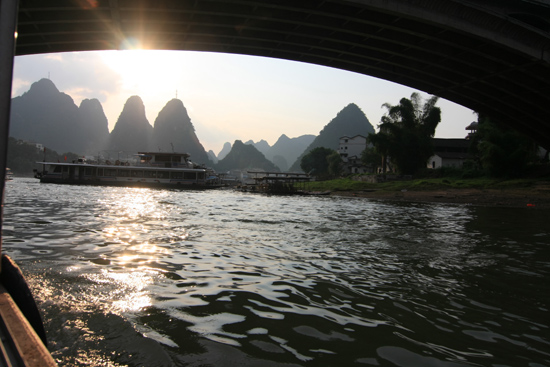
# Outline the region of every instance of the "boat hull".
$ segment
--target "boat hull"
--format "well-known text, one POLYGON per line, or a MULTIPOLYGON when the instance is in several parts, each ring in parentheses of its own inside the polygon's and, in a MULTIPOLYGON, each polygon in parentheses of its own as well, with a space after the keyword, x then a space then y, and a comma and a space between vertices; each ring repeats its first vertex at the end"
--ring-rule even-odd
POLYGON ((86 180, 66 179, 54 177, 41 177, 39 181, 42 183, 76 185, 105 186, 132 187, 151 188, 163 188, 186 189, 193 189, 197 190, 204 189, 212 189, 222 187, 222 185, 212 184, 201 182, 169 181, 162 181, 123 179, 119 179, 115 178, 111 179, 90 179, 86 180))

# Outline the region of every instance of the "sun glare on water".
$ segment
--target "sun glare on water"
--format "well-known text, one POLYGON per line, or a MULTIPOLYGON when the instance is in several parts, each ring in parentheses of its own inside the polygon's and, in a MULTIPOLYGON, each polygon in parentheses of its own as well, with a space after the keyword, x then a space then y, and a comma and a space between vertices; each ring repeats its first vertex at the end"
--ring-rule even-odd
POLYGON ((110 302, 105 307, 115 313, 140 310, 151 305, 153 301, 149 288, 160 277, 162 272, 154 264, 171 252, 169 248, 150 242, 150 230, 163 226, 163 218, 167 213, 159 203, 166 194, 144 189, 113 190, 113 194, 104 200, 108 208, 104 214, 105 223, 110 222, 103 230, 104 242, 109 244, 109 250, 101 254, 99 263, 103 269, 99 272, 92 272, 87 275, 81 275, 98 284, 106 285, 109 295, 102 294, 97 297, 108 298, 110 302))

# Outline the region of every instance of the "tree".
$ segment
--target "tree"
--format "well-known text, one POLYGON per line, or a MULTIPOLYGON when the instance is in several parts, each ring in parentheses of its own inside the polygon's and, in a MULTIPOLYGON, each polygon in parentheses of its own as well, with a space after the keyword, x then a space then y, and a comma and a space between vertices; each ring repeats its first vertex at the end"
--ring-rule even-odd
POLYGON ((323 178, 332 175, 339 174, 339 164, 341 163, 341 159, 337 152, 331 149, 322 147, 317 147, 312 150, 303 157, 300 164, 301 169, 305 172, 315 176, 323 178), (337 164, 338 169, 336 169, 336 162, 337 164), (336 160, 336 155, 339 160, 336 160))
POLYGON ((382 117, 379 126, 379 132, 375 134, 369 134, 368 140, 372 143, 376 151, 383 156, 383 169, 385 173, 385 162, 388 157, 402 174, 413 174, 426 166, 426 162, 433 153, 432 139, 437 126, 441 120, 441 109, 435 106, 439 98, 435 96, 430 97, 423 105, 421 96, 417 93, 413 93, 410 99, 402 98, 398 105, 393 106, 387 103, 382 106, 387 109, 387 113, 382 117))
POLYGON ((536 151, 537 147, 534 141, 519 132, 496 123, 486 116, 478 115, 478 129, 474 135, 470 147, 470 152, 477 164, 481 166, 490 176, 497 177, 519 177, 524 172, 528 165, 536 159, 536 151))
POLYGON ((47 161, 53 162, 64 161, 66 156, 68 162, 78 159, 79 155, 68 152, 61 154, 58 153, 49 149, 44 150, 36 148, 36 145, 24 142, 25 141, 9 137, 8 142, 8 148, 7 165, 13 172, 19 176, 32 176, 33 172, 33 169, 41 169, 42 165, 37 165, 36 162, 47 161))
POLYGON ((333 150, 326 158, 328 165, 328 174, 333 177, 337 177, 340 176, 342 169, 342 164, 343 162, 341 157, 339 153, 338 152, 333 150))
POLYGON ((362 163, 366 166, 371 167, 371 172, 374 173, 376 172, 376 168, 382 163, 382 154, 379 153, 374 146, 368 146, 361 154, 361 159, 362 163))

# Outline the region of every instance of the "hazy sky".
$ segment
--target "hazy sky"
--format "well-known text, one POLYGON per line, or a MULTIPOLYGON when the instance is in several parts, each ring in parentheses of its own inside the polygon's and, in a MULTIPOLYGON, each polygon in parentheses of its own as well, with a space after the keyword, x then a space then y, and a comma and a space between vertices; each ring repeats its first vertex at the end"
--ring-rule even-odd
MULTIPOLYGON (((397 104, 402 97, 409 97, 416 90, 383 80, 345 71, 309 64, 259 57, 213 53, 180 51, 104 51, 96 52, 64 53, 15 57, 12 97, 19 96, 29 90, 31 84, 43 78, 50 78, 60 91, 70 95, 78 107, 85 98, 97 98, 101 103, 112 130, 128 98, 137 94, 143 100, 148 121, 153 126, 158 114, 168 101, 176 97, 182 101, 188 112, 199 139, 206 149, 218 154, 224 143, 238 139, 243 141, 264 139, 272 146, 282 133, 291 138, 306 134, 317 134, 350 102, 359 106, 376 129, 386 109, 380 107, 385 103, 397 104)), ((436 131, 436 138, 463 138, 466 134, 465 127, 476 118, 472 111, 441 98, 437 105, 442 109, 442 120, 436 131)), ((422 92, 424 98, 430 97, 422 92)))

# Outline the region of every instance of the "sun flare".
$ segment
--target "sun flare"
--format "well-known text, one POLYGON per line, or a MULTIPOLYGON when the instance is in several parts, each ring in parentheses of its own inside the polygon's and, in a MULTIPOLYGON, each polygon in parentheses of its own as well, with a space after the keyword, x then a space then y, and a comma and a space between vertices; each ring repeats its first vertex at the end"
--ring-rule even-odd
POLYGON ((111 51, 102 53, 102 59, 104 64, 115 72, 120 76, 121 88, 124 90, 132 90, 135 95, 136 91, 143 99, 144 96, 170 93, 174 94, 177 87, 174 82, 179 74, 177 58, 171 57, 175 51, 157 51, 134 49, 135 50, 111 51))

